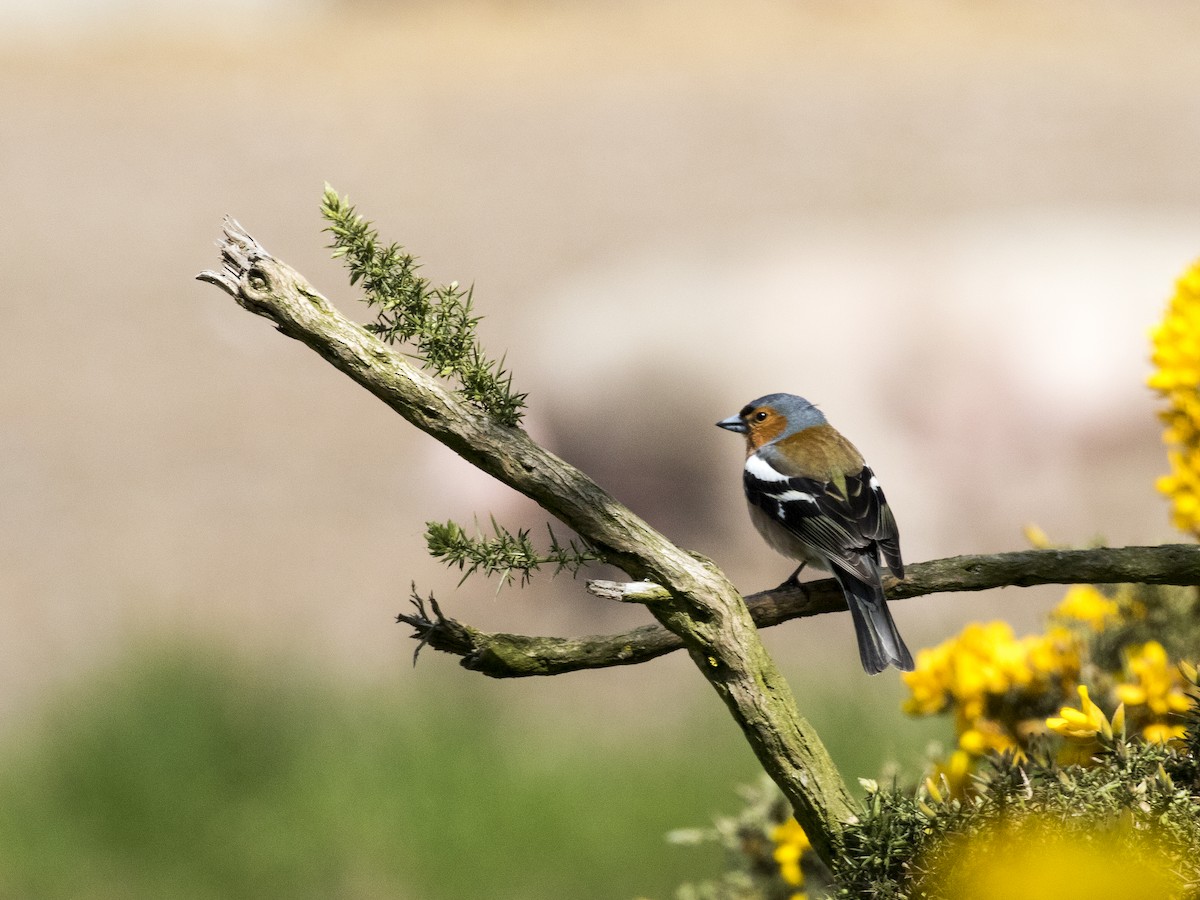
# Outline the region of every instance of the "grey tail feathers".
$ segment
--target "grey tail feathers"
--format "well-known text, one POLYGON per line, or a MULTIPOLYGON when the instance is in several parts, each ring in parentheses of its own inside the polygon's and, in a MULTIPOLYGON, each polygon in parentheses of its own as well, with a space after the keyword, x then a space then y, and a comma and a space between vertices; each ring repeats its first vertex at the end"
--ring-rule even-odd
POLYGON ((898 631, 887 605, 885 595, 879 582, 868 583, 834 565, 831 570, 841 586, 853 619, 862 664, 865 671, 872 675, 880 673, 891 664, 903 671, 912 671, 914 667, 913 659, 898 631))

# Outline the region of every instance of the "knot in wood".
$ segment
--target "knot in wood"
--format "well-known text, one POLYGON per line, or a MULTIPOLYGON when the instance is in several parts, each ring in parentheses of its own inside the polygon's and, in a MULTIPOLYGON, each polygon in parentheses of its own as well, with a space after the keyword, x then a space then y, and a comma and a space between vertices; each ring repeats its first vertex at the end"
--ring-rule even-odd
POLYGON ((265 293, 269 288, 269 280, 265 272, 257 266, 253 266, 247 271, 245 279, 249 289, 257 293, 265 293))

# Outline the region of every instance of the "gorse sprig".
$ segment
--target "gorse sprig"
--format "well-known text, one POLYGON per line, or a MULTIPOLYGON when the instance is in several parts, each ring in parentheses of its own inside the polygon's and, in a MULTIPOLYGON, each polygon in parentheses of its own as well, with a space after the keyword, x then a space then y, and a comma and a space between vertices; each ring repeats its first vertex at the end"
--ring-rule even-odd
POLYGON ((520 421, 527 394, 512 391, 512 374, 505 369, 503 360, 489 360, 478 341, 475 330, 481 318, 473 313, 472 289, 463 289, 455 282, 436 288, 418 273, 417 259, 395 243, 384 245, 372 224, 357 213, 355 207, 326 184, 322 202, 322 214, 328 224, 325 230, 333 235, 333 258, 343 258, 349 270, 351 285, 361 282, 367 304, 377 310, 376 321, 365 327, 388 343, 410 343, 423 368, 456 382, 459 396, 503 425, 516 426, 520 421))
MULTIPOLYGON (((479 316, 474 313, 472 289, 461 289, 457 282, 436 288, 418 273, 419 265, 415 257, 396 244, 383 244, 375 228, 345 199, 327 184, 322 198, 322 213, 332 238, 333 257, 345 260, 352 285, 361 283, 367 304, 376 310, 376 320, 365 327, 386 342, 411 344, 412 354, 428 372, 455 382, 459 396, 505 426, 519 425, 527 394, 513 392, 511 374, 504 368, 504 359, 490 360, 476 337, 479 316)), ((588 544, 571 540, 562 545, 549 527, 550 549, 543 553, 534 546, 526 529, 512 533, 492 519, 492 537, 470 536, 456 522, 427 523, 426 537, 429 554, 464 572, 461 583, 476 572, 500 576, 500 587, 519 576, 522 585, 543 566, 554 566, 555 575, 565 570, 574 574, 585 565, 602 559, 588 544)))
POLYGON ((492 518, 491 522, 493 537, 469 536, 461 526, 451 521, 445 523, 431 522, 426 523, 426 539, 429 554, 464 572, 460 585, 473 573, 480 571, 487 575, 500 575, 500 587, 519 574, 521 584, 528 583, 533 573, 545 566, 553 565, 555 575, 565 570, 573 575, 590 563, 601 561, 602 557, 583 541, 569 540, 564 546, 548 525, 550 549, 540 554, 530 539, 528 530, 522 529, 513 534, 492 518))

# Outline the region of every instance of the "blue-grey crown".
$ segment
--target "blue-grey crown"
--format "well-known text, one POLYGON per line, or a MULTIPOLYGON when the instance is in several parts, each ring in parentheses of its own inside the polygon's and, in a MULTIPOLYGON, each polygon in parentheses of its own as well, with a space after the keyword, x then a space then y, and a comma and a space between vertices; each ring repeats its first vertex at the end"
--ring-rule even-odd
POLYGON ((825 415, 813 404, 805 398, 790 393, 773 393, 754 400, 743 409, 742 415, 746 414, 752 409, 762 406, 770 406, 785 416, 788 421, 788 435, 814 426, 828 424, 825 415))

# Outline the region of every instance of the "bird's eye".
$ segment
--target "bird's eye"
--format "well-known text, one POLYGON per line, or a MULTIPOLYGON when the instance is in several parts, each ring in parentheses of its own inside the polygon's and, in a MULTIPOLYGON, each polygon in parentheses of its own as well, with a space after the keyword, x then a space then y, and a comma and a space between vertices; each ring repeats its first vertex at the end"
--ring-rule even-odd
POLYGON ((754 421, 759 422, 765 421, 768 417, 768 413, 764 410, 758 410, 754 415, 754 421))

